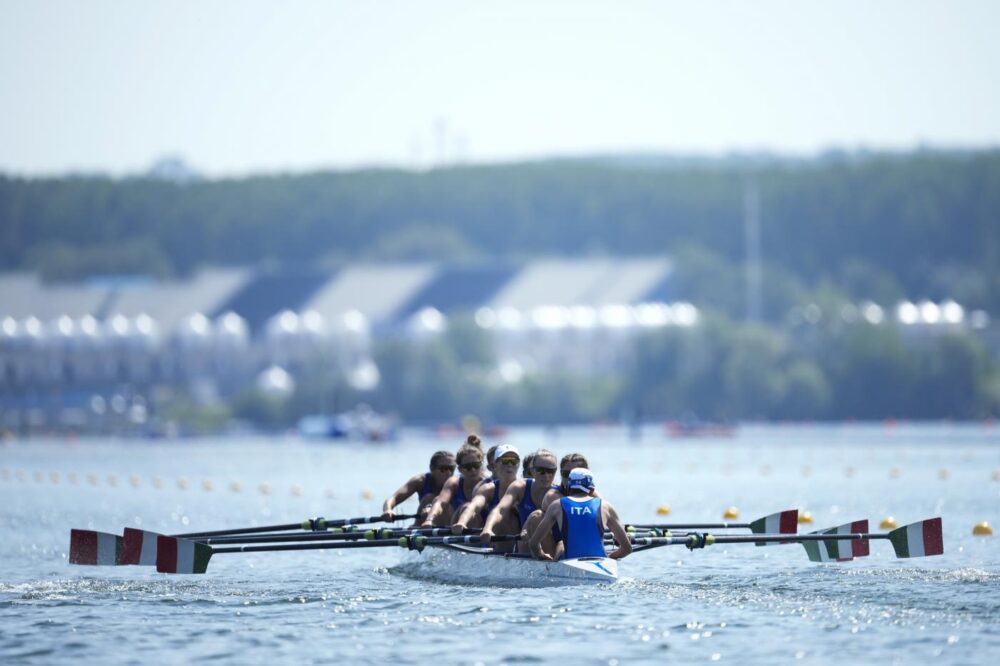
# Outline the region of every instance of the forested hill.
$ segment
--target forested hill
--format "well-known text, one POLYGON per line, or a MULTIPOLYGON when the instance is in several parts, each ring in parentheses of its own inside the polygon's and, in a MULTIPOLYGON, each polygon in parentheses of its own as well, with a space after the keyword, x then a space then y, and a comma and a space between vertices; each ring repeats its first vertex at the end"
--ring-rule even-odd
POLYGON ((590 159, 456 167, 429 171, 373 170, 178 182, 149 178, 72 177, 36 179, 0 176, 0 265, 5 269, 38 269, 54 280, 107 272, 182 274, 204 264, 325 263, 362 259, 515 260, 544 255, 672 255, 686 261, 692 275, 710 279, 713 267, 736 267, 744 257, 743 202, 745 180, 751 175, 760 192, 763 254, 768 272, 785 283, 813 288, 832 283, 856 297, 955 298, 967 306, 1000 310, 1000 150, 955 153, 924 151, 907 154, 859 155, 803 161, 695 163, 590 159))

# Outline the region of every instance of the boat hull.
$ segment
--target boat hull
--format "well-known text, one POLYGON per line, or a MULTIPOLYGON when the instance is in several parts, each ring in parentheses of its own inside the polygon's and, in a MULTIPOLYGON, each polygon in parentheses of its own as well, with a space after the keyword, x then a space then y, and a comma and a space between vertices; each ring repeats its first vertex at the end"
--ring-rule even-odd
POLYGON ((479 548, 457 545, 427 546, 412 565, 412 573, 446 582, 468 584, 517 587, 539 587, 573 585, 606 584, 617 582, 618 577, 618 561, 605 557, 581 558, 549 562, 522 555, 492 553, 479 548))

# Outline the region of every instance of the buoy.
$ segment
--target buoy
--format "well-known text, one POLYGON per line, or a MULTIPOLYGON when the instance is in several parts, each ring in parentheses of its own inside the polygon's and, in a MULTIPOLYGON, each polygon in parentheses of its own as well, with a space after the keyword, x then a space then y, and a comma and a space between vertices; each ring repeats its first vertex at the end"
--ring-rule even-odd
POLYGON ((159 478, 153 478, 152 483, 153 487, 159 490, 163 488, 163 481, 159 478))
POLYGON ((807 465, 802 468, 801 472, 802 476, 807 477, 811 476, 812 472, 812 467, 807 465))
POLYGON ((233 481, 229 484, 229 488, 231 492, 238 493, 242 491, 242 484, 238 481, 233 481))
POLYGON ((992 475, 992 479, 995 481, 1000 481, 1000 469, 997 469, 993 471, 992 475))
POLYGON ((368 500, 372 499, 374 497, 373 492, 369 489, 363 489, 361 493, 362 498, 368 500))
POLYGON ((60 474, 57 472, 51 472, 50 471, 49 476, 50 481, 54 484, 58 484, 60 481, 60 474))
POLYGON ((728 520, 735 519, 739 517, 739 512, 737 508, 731 506, 726 509, 723 514, 723 518, 728 520))
POLYGON ((134 474, 130 476, 130 485, 135 488, 140 487, 141 483, 141 477, 134 474))
POLYGON ((987 521, 983 521, 976 524, 973 528, 972 534, 978 536, 989 536, 993 534, 993 530, 987 521))
POLYGON ((810 511, 804 511, 799 513, 798 518, 798 524, 812 524, 814 521, 810 511))
POLYGON ((333 489, 329 488, 325 490, 325 497, 327 498, 331 498, 335 497, 335 493, 333 489))
POLYGON ((303 488, 299 485, 291 485, 291 494, 294 496, 299 497, 303 495, 303 488))
POLYGON ((107 482, 108 486, 113 487, 111 488, 117 487, 118 482, 116 476, 112 474, 107 477, 107 482))
POLYGON ((947 480, 950 476, 950 471, 946 468, 941 468, 938 472, 938 478, 941 480, 947 480))
POLYGON ((93 473, 89 473, 87 476, 87 480, 90 485, 95 486, 99 483, 97 475, 93 473))
POLYGON ((657 506, 656 510, 656 514, 661 516, 665 516, 670 514, 671 510, 670 506, 666 504, 662 504, 657 506))
POLYGON ((897 523, 894 517, 890 516, 886 516, 879 524, 880 529, 885 529, 889 530, 897 528, 897 523))
POLYGON ((36 483, 42 483, 44 480, 44 476, 42 472, 37 470, 33 472, 33 477, 36 483))
POLYGON ((260 494, 266 495, 270 494, 271 489, 270 485, 266 482, 261 482, 258 487, 260 494))
POLYGON ((202 489, 206 492, 210 492, 214 490, 214 486, 211 480, 206 479, 202 481, 202 489))
POLYGON ((853 466, 849 466, 845 468, 844 473, 846 477, 850 478, 854 476, 856 472, 856 470, 853 466))
POLYGON ((901 475, 901 470, 897 467, 892 467, 889 472, 889 477, 892 479, 898 479, 901 475))
POLYGON ((176 484, 179 490, 186 490, 189 484, 186 478, 181 477, 177 479, 176 484))

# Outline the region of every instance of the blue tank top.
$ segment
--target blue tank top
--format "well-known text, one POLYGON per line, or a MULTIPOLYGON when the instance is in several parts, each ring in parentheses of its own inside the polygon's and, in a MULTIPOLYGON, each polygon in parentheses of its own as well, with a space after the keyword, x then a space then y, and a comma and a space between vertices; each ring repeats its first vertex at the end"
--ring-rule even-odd
POLYGON ((419 493, 419 499, 423 500, 422 499, 428 495, 433 493, 433 487, 432 476, 430 472, 424 474, 424 482, 422 487, 419 493))
POLYGON ((604 557, 606 553, 603 543, 603 526, 601 518, 601 498, 591 498, 584 502, 577 502, 567 497, 562 497, 560 501, 563 513, 561 536, 565 549, 563 559, 569 559, 583 557, 604 557))
POLYGON ((486 508, 482 510, 481 515, 484 522, 492 509, 498 505, 500 499, 499 486, 499 481, 492 481, 494 487, 493 496, 489 504, 486 508))
POLYGON ((533 500, 531 492, 534 479, 526 479, 525 488, 522 499, 517 507, 518 515, 521 527, 523 527, 529 515, 537 509, 537 507, 533 500))
MULTIPOLYGON (((451 504, 453 510, 457 510, 461 505, 466 503, 468 500, 465 493, 465 483, 463 478, 459 478, 457 491, 452 495, 451 504)), ((474 486, 478 488, 478 483, 474 486)))

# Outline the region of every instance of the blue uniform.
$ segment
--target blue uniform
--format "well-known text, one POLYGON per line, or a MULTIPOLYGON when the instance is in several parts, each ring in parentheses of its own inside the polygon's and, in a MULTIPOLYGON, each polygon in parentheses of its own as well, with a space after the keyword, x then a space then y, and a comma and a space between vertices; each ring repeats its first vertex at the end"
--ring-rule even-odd
POLYGON ((497 480, 493 481, 494 487, 493 496, 490 502, 487 506, 481 513, 482 520, 485 521, 491 510, 498 505, 500 498, 500 491, 499 493, 500 482, 497 480))
POLYGON ((564 545, 564 559, 569 559, 583 557, 604 557, 606 554, 603 542, 604 527, 601 518, 601 499, 596 497, 580 503, 567 497, 560 498, 563 515, 561 535, 564 545))
POLYGON ((421 501, 425 497, 430 494, 434 494, 433 489, 432 474, 428 471, 424 476, 424 482, 422 487, 419 493, 418 497, 421 501))
MULTIPOLYGON (((453 510, 457 510, 460 506, 468 501, 465 492, 465 484, 464 479, 459 478, 458 487, 451 500, 451 505, 453 510)), ((478 488, 478 482, 476 486, 478 488)))
POLYGON ((526 479, 525 484, 525 488, 522 499, 517 507, 520 526, 523 527, 528 517, 533 512, 538 508, 533 500, 531 491, 534 479, 526 479))

